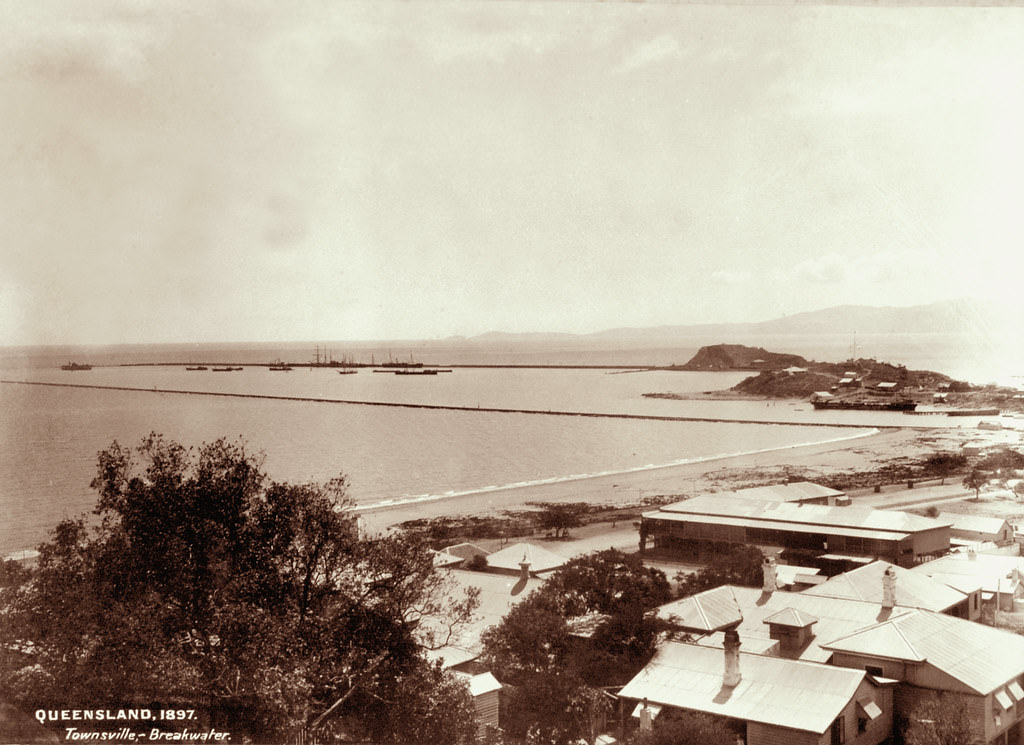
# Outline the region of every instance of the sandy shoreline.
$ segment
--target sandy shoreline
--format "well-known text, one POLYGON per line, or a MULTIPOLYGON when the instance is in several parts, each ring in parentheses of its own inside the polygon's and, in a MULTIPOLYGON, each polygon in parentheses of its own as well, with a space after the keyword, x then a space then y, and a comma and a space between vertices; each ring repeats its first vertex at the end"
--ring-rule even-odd
POLYGON ((883 430, 876 433, 838 441, 785 447, 761 452, 723 457, 648 470, 611 474, 545 484, 522 486, 365 510, 361 513, 368 531, 378 532, 408 520, 443 516, 496 514, 537 501, 585 501, 597 504, 635 504, 645 498, 674 495, 687 496, 698 493, 734 488, 751 483, 784 479, 787 474, 809 479, 833 473, 873 469, 903 458, 912 458, 939 450, 956 450, 979 435, 975 430, 909 429, 883 430))

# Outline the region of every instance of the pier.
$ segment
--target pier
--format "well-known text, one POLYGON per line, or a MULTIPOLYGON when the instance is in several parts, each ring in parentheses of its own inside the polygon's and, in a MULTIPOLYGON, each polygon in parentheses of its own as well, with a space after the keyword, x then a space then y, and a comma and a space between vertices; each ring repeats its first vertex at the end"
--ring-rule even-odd
MULTIPOLYGON (((637 420, 753 424, 810 427, 825 427, 859 429, 906 429, 914 426, 823 422, 801 422, 776 420, 734 419, 727 418, 567 411, 448 405, 378 401, 366 401, 330 398, 229 392, 195 391, 176 389, 94 385, 75 383, 59 383, 36 381, 0 380, 4 384, 26 385, 149 393, 286 401, 431 410, 583 417, 637 420)), ((930 427, 917 427, 924 430, 930 427)))

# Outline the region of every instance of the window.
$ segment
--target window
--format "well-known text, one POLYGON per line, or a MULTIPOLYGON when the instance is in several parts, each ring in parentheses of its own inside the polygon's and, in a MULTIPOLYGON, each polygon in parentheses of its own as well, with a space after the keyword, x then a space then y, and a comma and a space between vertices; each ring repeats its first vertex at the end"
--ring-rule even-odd
POLYGON ((881 667, 868 665, 864 667, 868 674, 878 677, 884 677, 884 669, 881 667))
POLYGON ((845 722, 842 715, 834 721, 831 728, 831 745, 843 745, 845 742, 845 722))

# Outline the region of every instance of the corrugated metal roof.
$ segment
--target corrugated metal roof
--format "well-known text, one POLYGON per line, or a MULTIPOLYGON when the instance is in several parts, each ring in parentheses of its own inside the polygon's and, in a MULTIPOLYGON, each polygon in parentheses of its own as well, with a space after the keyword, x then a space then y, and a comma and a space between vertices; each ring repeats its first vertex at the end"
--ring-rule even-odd
POLYGON ((767 501, 779 501, 786 502, 842 496, 844 492, 813 483, 804 481, 745 488, 731 492, 729 496, 767 501))
MULTIPOLYGON (((792 652, 779 651, 782 654, 804 660, 826 662, 832 657, 832 652, 821 648, 819 642, 832 640, 881 621, 882 610, 879 604, 862 601, 809 595, 799 592, 776 591, 768 595, 759 588, 728 586, 736 600, 743 618, 738 630, 741 640, 747 637, 770 640, 770 627, 764 623, 766 618, 786 609, 793 609, 817 618, 809 644, 792 652)), ((669 620, 675 612, 680 600, 658 607, 656 614, 659 619, 669 620)), ((707 643, 721 645, 722 633, 708 637, 707 643)), ((900 609, 899 614, 911 611, 900 609)))
POLYGON ((539 546, 529 543, 524 542, 511 545, 499 551, 487 555, 488 566, 502 569, 519 571, 521 561, 530 561, 530 572, 541 572, 550 571, 562 566, 567 563, 568 559, 539 546))
POLYGON ((1000 534, 1008 525, 1007 521, 1001 518, 957 513, 948 513, 944 512, 939 514, 938 519, 950 522, 952 530, 986 534, 995 536, 1000 534))
POLYGON ((868 656, 879 656, 926 662, 981 694, 986 695, 1024 674, 1024 637, 999 629, 947 615, 921 610, 913 610, 859 631, 823 644, 823 648, 868 656))
POLYGON ((1024 571, 1024 558, 1017 556, 1011 556, 976 553, 972 559, 968 553, 953 553, 914 566, 911 571, 925 574, 934 578, 940 578, 948 584, 950 576, 970 577, 977 581, 982 588, 989 592, 1013 592, 1019 582, 1019 577, 1024 571))
MULTIPOLYGON (((898 541, 909 537, 911 533, 854 528, 838 526, 827 526, 819 524, 745 517, 734 517, 719 515, 708 515, 693 513, 660 512, 643 513, 644 518, 677 522, 686 522, 696 524, 718 525, 769 529, 797 533, 810 533, 898 541)), ((804 509, 815 505, 803 505, 804 509)))
MULTIPOLYGON (((480 637, 484 630, 498 623, 516 605, 544 583, 544 579, 532 578, 524 582, 519 577, 458 569, 444 570, 457 596, 461 594, 464 588, 475 588, 479 590, 479 604, 470 622, 462 627, 456 637, 450 640, 449 645, 432 654, 431 659, 443 659, 447 668, 477 657, 481 651, 480 637)), ((429 617, 423 620, 424 628, 445 633, 444 619, 429 617)))
POLYGON ((793 565, 781 564, 776 565, 777 573, 777 582, 779 586, 791 585, 798 581, 798 577, 806 577, 819 574, 821 569, 814 567, 805 567, 793 565))
POLYGON ((884 561, 876 561, 832 577, 826 582, 806 590, 806 594, 854 599, 877 603, 881 603, 883 598, 883 574, 890 569, 895 573, 895 587, 896 605, 903 607, 921 608, 937 611, 944 611, 963 602, 965 594, 942 582, 884 561))
MULTIPOLYGON (((659 611, 659 617, 667 618, 675 627, 685 630, 709 633, 739 624, 743 617, 731 586, 726 585, 675 601, 668 612, 668 616, 663 616, 659 611)), ((669 606, 662 606, 663 610, 669 606)))
POLYGON ((816 733, 824 733, 852 699, 865 676, 864 671, 740 653, 740 682, 730 689, 723 686, 724 659, 722 650, 667 641, 648 665, 621 690, 620 697, 634 700, 646 699, 656 704, 816 733))
POLYGON ((475 544, 464 542, 442 549, 443 552, 457 556, 463 559, 469 559, 476 555, 488 555, 490 552, 475 544))
POLYGON ((469 689, 471 696, 476 697, 494 691, 502 689, 502 684, 489 672, 479 674, 469 677, 469 689))
POLYGON ((658 512, 712 515, 727 517, 738 517, 762 521, 778 521, 904 533, 912 533, 948 527, 949 523, 897 510, 882 510, 859 506, 832 506, 783 502, 764 502, 727 496, 710 495, 701 496, 662 507, 658 512))
POLYGON ((796 628, 803 628, 816 623, 819 619, 812 615, 793 608, 786 608, 763 619, 763 623, 771 625, 778 625, 796 628))

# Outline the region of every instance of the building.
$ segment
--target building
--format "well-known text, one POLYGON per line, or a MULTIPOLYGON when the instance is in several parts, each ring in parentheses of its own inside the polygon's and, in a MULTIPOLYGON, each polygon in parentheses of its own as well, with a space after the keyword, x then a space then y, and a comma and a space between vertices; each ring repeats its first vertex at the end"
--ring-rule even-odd
POLYGON ((736 629, 746 650, 767 655, 828 664, 833 652, 822 648, 821 644, 873 624, 899 610, 885 609, 879 604, 865 601, 809 595, 805 592, 766 591, 762 588, 725 585, 659 607, 656 611, 657 618, 673 628, 703 634, 696 642, 705 646, 722 647, 725 641, 721 628, 739 619, 736 629), (704 627, 697 619, 706 619, 704 627))
POLYGON ((1024 557, 981 553, 971 550, 949 554, 918 565, 913 570, 961 590, 980 589, 983 604, 1004 611, 1014 611, 1014 600, 1024 599, 1024 587, 1021 582, 1024 575, 1024 557))
POLYGON ((642 515, 640 530, 640 546, 645 549, 648 538, 652 538, 655 547, 688 555, 698 554, 707 546, 740 544, 813 550, 840 556, 883 559, 897 565, 908 567, 929 556, 944 554, 950 546, 950 527, 948 523, 904 512, 853 506, 830 506, 784 502, 771 502, 715 495, 699 497, 668 505, 642 515))
POLYGON ((569 560, 562 556, 554 553, 542 547, 526 542, 521 542, 509 546, 486 556, 488 570, 519 575, 525 562, 528 566, 528 570, 533 576, 554 570, 564 565, 569 560))
POLYGON ((877 683, 862 670, 846 669, 740 652, 739 642, 725 650, 669 641, 663 644, 649 664, 622 689, 619 695, 630 704, 654 704, 662 717, 670 709, 703 712, 743 727, 746 745, 875 745, 885 740, 892 732, 892 700, 890 688, 877 683))
POLYGON ((822 647, 833 651, 833 665, 863 670, 873 676, 899 680, 894 695, 894 715, 909 718, 921 701, 939 692, 946 692, 962 696, 976 735, 983 743, 1019 743, 1024 715, 1024 636, 946 615, 914 609, 826 643, 822 647))
POLYGON ((825 582, 806 589, 803 593, 810 595, 858 600, 881 605, 887 602, 886 593, 892 593, 888 602, 895 606, 907 608, 919 608, 975 620, 981 617, 981 593, 979 589, 969 592, 962 591, 922 573, 900 567, 884 561, 876 561, 830 578, 825 582))
POLYGON ((940 513, 937 519, 950 523, 951 543, 956 544, 966 544, 986 542, 991 542, 1000 545, 1007 545, 1014 541, 1014 530, 1007 520, 997 517, 991 517, 958 513, 940 513))

